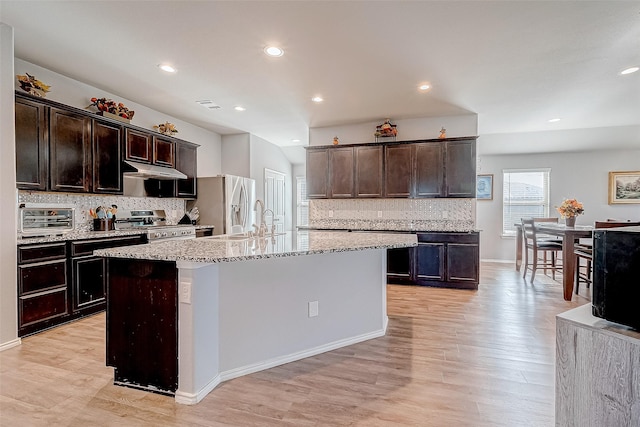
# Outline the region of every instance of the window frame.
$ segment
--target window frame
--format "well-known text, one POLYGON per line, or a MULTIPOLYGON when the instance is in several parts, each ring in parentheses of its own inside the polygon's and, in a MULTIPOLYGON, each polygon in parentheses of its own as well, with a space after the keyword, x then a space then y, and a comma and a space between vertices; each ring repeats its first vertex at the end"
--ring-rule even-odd
POLYGON ((551 168, 515 168, 511 169, 503 169, 502 172, 502 237, 516 237, 516 229, 513 225, 516 221, 511 213, 507 212, 507 208, 513 206, 524 206, 529 205, 542 206, 543 212, 540 214, 532 214, 525 217, 549 217, 550 205, 551 168), (513 203, 507 190, 513 181, 510 176, 507 181, 507 174, 517 174, 519 173, 538 173, 547 174, 542 176, 543 182, 543 200, 538 203, 532 203, 532 201, 523 201, 520 203, 513 203), (511 217, 510 224, 507 224, 508 217, 511 217))

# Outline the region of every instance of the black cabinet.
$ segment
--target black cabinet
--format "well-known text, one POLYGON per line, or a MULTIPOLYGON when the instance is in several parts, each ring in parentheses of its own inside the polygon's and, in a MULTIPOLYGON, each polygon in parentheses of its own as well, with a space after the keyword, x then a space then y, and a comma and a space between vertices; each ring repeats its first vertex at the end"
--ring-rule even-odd
POLYGON ((93 170, 92 191, 95 193, 108 193, 121 194, 123 190, 122 159, 122 140, 123 128, 119 125, 101 122, 93 119, 92 128, 93 170))
POLYGON ((67 280, 66 243, 60 243, 31 245, 18 247, 17 254, 18 264, 17 268, 18 306, 18 335, 23 336, 62 323, 69 314, 67 280))
POLYGON ((176 169, 188 176, 186 179, 177 180, 176 185, 176 189, 175 196, 183 198, 190 198, 195 199, 197 195, 196 179, 197 175, 197 145, 181 141, 176 142, 176 169))
POLYGON ((49 173, 48 163, 48 107, 40 103, 17 96, 15 106, 15 124, 16 178, 17 188, 28 190, 46 190, 49 173))
POLYGON ((477 289, 479 281, 479 233, 475 232, 464 233, 448 232, 435 232, 431 233, 417 233, 418 241, 418 246, 413 248, 391 249, 387 253, 387 279, 389 283, 423 285, 429 286, 471 289, 477 289))
POLYGON ((50 182, 50 189, 54 191, 77 192, 89 192, 91 184, 91 121, 88 117, 56 108, 50 108, 49 129, 50 182))
POLYGON ((155 136, 153 138, 153 158, 152 163, 161 166, 174 167, 175 163, 175 146, 174 142, 166 138, 155 136))

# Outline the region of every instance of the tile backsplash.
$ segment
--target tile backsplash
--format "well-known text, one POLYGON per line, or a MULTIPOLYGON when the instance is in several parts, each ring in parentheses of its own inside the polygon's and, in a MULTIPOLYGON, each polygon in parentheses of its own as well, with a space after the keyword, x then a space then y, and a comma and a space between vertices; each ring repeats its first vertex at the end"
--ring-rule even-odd
POLYGON ((126 196, 112 195, 57 193, 18 191, 18 203, 51 203, 69 205, 75 207, 76 223, 76 229, 80 231, 88 231, 92 229, 92 219, 88 213, 89 209, 94 209, 98 206, 110 206, 115 204, 120 209, 132 210, 135 209, 142 209, 165 210, 167 218, 167 224, 177 224, 185 212, 185 200, 176 198, 124 197, 126 196))
POLYGON ((309 200, 309 226, 313 228, 340 229, 384 230, 423 231, 475 231, 476 199, 443 199, 325 199, 309 200))

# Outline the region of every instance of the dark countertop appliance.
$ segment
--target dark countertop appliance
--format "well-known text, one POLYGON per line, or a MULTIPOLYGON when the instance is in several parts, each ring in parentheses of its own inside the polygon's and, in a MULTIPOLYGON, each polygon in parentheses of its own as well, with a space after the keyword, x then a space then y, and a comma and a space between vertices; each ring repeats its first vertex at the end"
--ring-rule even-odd
POLYGON ((640 226, 594 230, 594 265, 592 299, 592 315, 640 330, 640 310, 637 305, 640 300, 640 226))

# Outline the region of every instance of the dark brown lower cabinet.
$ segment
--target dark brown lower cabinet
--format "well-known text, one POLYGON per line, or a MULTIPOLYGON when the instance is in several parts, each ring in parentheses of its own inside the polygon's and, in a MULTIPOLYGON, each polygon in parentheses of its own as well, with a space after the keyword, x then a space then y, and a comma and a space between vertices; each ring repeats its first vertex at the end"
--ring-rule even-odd
POLYGON ((418 241, 418 246, 413 248, 405 248, 388 250, 387 257, 387 282, 395 284, 407 284, 468 289, 477 289, 479 281, 479 233, 475 232, 467 233, 417 233, 418 241))
POLYGON ((105 292, 106 286, 105 259, 93 256, 93 250, 112 247, 147 243, 145 235, 134 235, 120 237, 25 245, 18 246, 18 310, 19 322, 18 335, 22 337, 104 310, 106 306, 105 292))
POLYGON ((63 322, 69 313, 68 299, 66 247, 65 241, 60 243, 31 245, 18 247, 18 275, 18 335, 22 336, 45 329, 63 322))
POLYGON ((108 258, 107 263, 108 278, 107 285, 107 365, 114 367, 114 383, 121 385, 169 395, 174 395, 178 385, 178 293, 177 285, 178 271, 174 262, 108 258))

